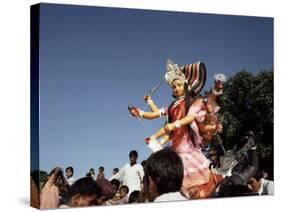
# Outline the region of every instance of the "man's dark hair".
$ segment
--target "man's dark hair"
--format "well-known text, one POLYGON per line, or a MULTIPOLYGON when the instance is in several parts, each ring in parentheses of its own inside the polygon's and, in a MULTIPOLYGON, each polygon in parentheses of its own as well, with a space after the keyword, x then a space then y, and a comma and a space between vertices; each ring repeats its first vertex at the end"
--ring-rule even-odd
POLYGON ((164 149, 152 154, 146 161, 145 174, 147 177, 151 177, 151 178, 154 182, 156 186, 157 191, 160 195, 166 193, 179 191, 181 189, 183 178, 183 173, 184 173, 182 160, 181 159, 174 151, 169 148, 164 149))
POLYGON ((69 170, 74 174, 74 170, 73 167, 70 166, 66 168, 65 171, 66 173, 68 169, 69 170))
POLYGON ((263 171, 257 171, 259 172, 255 172, 257 173, 252 177, 256 179, 256 181, 259 181, 262 177, 263 179, 264 175, 263 171))
POLYGON ((101 195, 101 190, 98 185, 92 178, 88 177, 83 177, 74 182, 72 186, 69 189, 67 195, 67 201, 69 201, 74 195, 78 194, 84 196, 89 196, 96 195, 98 199, 101 195))
POLYGON ((104 171, 104 167, 102 166, 100 166, 99 169, 100 170, 103 172, 104 171))
POLYGON ((144 168, 146 165, 146 160, 143 160, 141 163, 141 164, 144 168))
POLYGON ((130 194, 129 198, 128 203, 140 203, 141 201, 141 195, 140 191, 134 191, 130 194))
POLYGON ((120 181, 116 179, 112 179, 110 182, 111 184, 116 186, 117 190, 119 189, 120 185, 120 181))
POLYGON ((133 150, 129 153, 129 157, 134 157, 138 158, 138 154, 136 150, 133 150))
POLYGON ((114 168, 113 171, 117 173, 118 171, 119 173, 119 169, 118 168, 114 168))

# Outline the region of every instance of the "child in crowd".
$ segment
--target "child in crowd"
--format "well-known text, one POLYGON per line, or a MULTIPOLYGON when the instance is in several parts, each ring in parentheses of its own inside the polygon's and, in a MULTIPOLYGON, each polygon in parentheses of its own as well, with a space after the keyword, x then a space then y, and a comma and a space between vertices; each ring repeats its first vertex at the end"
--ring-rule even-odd
POLYGON ((99 168, 99 172, 97 176, 96 180, 103 179, 105 179, 104 168, 105 167, 101 166, 99 168))
POLYGON ((119 168, 114 168, 112 172, 113 175, 117 174, 119 172, 119 168))
MULTIPOLYGON (((124 185, 120 187, 119 191, 116 192, 113 198, 109 199, 106 203, 106 205, 115 205, 128 203, 128 198, 129 188, 126 186, 124 185)), ((115 179, 114 178, 111 182, 112 183, 113 180, 113 184, 114 183, 119 182, 119 181, 115 179)))
POLYGON ((59 208, 81 207, 85 206, 89 206, 95 204, 98 199, 100 198, 101 194, 101 190, 97 183, 91 178, 87 177, 85 177, 80 179, 73 183, 68 192, 66 200, 66 203, 59 206, 59 208))
POLYGON ((74 171, 73 167, 69 166, 71 167, 67 167, 65 170, 67 183, 69 184, 70 187, 75 181, 74 177, 73 179, 74 171))
POLYGON ((91 168, 89 171, 90 176, 95 180, 96 180, 95 172, 94 168, 91 168))
POLYGON ((120 198, 122 203, 125 204, 123 203, 128 203, 128 196, 129 190, 128 186, 124 185, 120 187, 120 198))

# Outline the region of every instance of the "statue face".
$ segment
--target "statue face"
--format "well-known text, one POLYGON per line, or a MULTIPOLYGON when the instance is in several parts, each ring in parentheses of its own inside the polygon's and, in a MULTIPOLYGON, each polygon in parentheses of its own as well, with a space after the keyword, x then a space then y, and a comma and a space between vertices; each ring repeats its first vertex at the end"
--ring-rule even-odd
POLYGON ((180 80, 174 80, 172 84, 173 96, 178 97, 182 96, 183 94, 184 96, 184 83, 180 80))

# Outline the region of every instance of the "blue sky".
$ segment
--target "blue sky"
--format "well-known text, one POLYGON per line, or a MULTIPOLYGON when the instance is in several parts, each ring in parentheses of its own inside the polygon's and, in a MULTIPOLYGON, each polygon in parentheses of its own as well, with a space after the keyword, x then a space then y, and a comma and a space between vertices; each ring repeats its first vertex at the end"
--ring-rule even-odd
MULTIPOLYGON (((49 172, 55 166, 65 167, 74 166, 76 178, 83 177, 92 166, 97 172, 98 166, 104 166, 109 178, 114 167, 121 167, 127 162, 130 150, 134 149, 139 152, 139 162, 148 157, 151 153, 144 142, 144 138, 152 134, 163 125, 164 120, 144 121, 148 131, 145 131, 139 122, 130 116, 127 110, 127 105, 131 103, 144 109, 148 109, 143 100, 144 94, 152 88, 163 76, 165 72, 166 60, 170 58, 180 65, 201 61, 205 63, 207 70, 207 81, 205 88, 209 88, 213 82, 213 75, 220 72, 229 77, 244 68, 255 74, 262 69, 269 69, 273 67, 273 19, 261 17, 231 16, 173 12, 95 7, 48 4, 42 4, 40 18, 40 168, 49 172)), ((172 101, 171 92, 167 85, 163 84, 159 90, 152 97, 159 106, 166 106, 172 101)))

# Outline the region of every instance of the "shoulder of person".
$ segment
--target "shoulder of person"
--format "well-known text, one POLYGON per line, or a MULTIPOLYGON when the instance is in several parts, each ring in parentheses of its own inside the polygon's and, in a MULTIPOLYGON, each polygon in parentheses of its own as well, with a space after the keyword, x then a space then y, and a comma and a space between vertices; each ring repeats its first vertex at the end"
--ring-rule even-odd
POLYGON ((140 169, 143 169, 143 166, 140 164, 136 164, 136 167, 140 169))

